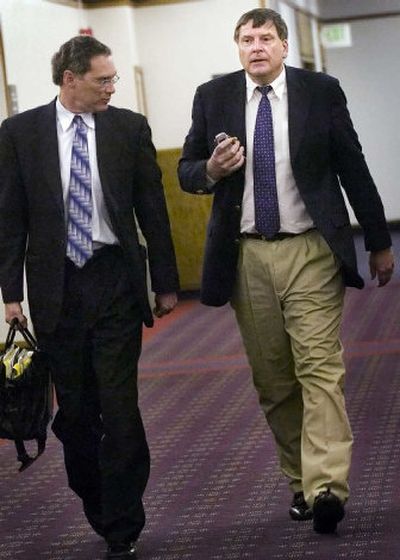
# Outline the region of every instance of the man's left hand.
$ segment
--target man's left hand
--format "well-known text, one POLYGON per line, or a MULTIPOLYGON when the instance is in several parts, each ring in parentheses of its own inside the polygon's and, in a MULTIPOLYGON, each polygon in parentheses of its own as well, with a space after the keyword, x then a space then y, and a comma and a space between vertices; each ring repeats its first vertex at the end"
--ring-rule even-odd
POLYGON ((155 294, 155 307, 153 311, 154 315, 159 318, 170 313, 174 309, 177 304, 178 299, 176 293, 169 293, 165 294, 155 294))
POLYGON ((394 257, 391 248, 389 248, 379 251, 371 252, 370 255, 369 263, 371 275, 371 279, 375 279, 376 276, 378 280, 378 286, 383 286, 389 282, 392 276, 394 269, 394 257))

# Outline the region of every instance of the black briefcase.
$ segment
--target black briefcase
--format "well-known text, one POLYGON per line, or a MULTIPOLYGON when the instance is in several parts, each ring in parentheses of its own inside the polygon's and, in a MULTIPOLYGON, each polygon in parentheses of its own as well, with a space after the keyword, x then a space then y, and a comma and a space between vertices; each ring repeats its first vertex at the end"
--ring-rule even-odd
POLYGON ((17 457, 21 464, 20 471, 25 469, 45 451, 48 425, 52 417, 53 409, 53 392, 50 374, 50 369, 45 355, 41 352, 33 335, 17 321, 12 322, 6 340, 4 351, 0 352, 0 438, 14 440, 17 450, 17 457), (27 451, 24 442, 28 440, 37 440, 37 452, 35 456, 30 456, 27 451), (18 329, 25 340, 26 345, 19 345, 14 342, 15 334, 18 329))

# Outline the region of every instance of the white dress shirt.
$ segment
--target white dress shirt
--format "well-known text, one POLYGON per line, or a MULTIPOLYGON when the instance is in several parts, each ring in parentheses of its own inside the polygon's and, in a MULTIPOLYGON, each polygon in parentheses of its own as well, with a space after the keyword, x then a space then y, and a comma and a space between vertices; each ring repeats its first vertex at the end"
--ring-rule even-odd
MULTIPOLYGON (((95 128, 95 120, 92 113, 82 113, 81 116, 87 127, 87 134, 89 158, 91 172, 92 194, 92 237, 94 249, 98 248, 105 244, 119 244, 118 240, 113 231, 108 212, 105 205, 100 179, 97 160, 95 128)), ((74 133, 74 129, 72 121, 76 114, 71 112, 65 108, 57 97, 56 105, 57 129, 60 169, 66 220, 68 216, 68 199, 71 165, 71 156, 74 133)))
MULTIPOLYGON (((285 67, 278 77, 271 84, 272 90, 267 94, 271 105, 273 124, 276 180, 280 217, 280 232, 301 233, 315 226, 307 211, 296 184, 291 167, 289 145, 288 104, 286 73, 285 67)), ((246 90, 247 94, 246 113, 246 138, 247 146, 245 176, 245 185, 243 198, 241 222, 241 232, 255 232, 253 161, 253 146, 255 125, 258 107, 262 94, 256 89, 258 85, 246 73, 246 90)))

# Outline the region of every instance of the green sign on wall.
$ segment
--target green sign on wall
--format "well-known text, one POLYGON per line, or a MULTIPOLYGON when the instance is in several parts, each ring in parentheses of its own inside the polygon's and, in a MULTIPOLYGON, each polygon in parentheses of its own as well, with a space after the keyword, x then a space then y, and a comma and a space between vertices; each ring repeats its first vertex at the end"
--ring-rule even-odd
POLYGON ((322 45, 326 48, 335 48, 350 47, 352 44, 351 33, 351 29, 350 24, 346 23, 340 23, 336 24, 323 25, 321 28, 321 39, 322 45))

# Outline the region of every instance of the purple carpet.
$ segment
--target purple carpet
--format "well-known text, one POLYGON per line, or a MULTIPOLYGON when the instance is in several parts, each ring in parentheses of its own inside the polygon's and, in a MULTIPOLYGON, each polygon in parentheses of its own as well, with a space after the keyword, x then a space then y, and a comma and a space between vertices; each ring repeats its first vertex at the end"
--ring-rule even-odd
MULTIPOLYGON (((139 560, 304 560, 396 560, 400 558, 400 543, 397 535, 400 525, 400 486, 397 475, 400 463, 400 297, 400 280, 396 280, 386 288, 376 289, 369 284, 363 291, 348 290, 342 333, 348 371, 346 389, 348 409, 355 437, 350 496, 346 516, 336 535, 318 535, 313 532, 311 522, 299 523, 290 520, 287 510, 291 495, 278 467, 272 439, 259 408, 231 308, 207 308, 194 301, 183 301, 176 313, 158 322, 155 330, 146 332, 140 378, 141 407, 152 454, 152 472, 145 498, 147 523, 138 544, 139 560)), ((106 545, 88 526, 75 496, 66 486, 61 448, 51 434, 48 449, 43 457, 22 474, 18 474, 13 445, 8 442, 0 443, 0 560, 102 560, 106 545)))

